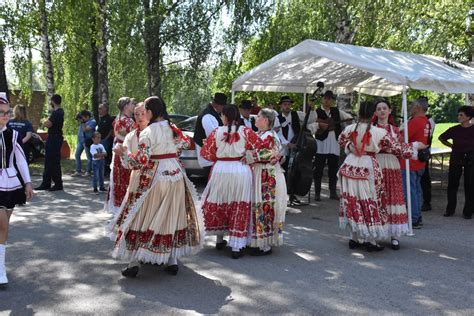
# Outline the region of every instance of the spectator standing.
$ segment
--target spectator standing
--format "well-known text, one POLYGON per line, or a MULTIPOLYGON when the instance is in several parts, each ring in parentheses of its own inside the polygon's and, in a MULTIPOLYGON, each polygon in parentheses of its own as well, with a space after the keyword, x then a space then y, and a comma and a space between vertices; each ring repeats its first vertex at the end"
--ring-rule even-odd
POLYGON ((250 114, 255 115, 256 115, 260 112, 261 108, 258 104, 258 101, 256 97, 255 96, 251 98, 251 109, 250 114))
POLYGON ((458 122, 461 124, 451 127, 439 136, 439 140, 445 145, 452 148, 449 165, 448 186, 447 192, 448 198, 448 202, 444 216, 449 217, 454 215, 457 202, 457 193, 461 176, 464 171, 464 186, 465 202, 462 216, 466 219, 471 219, 474 209, 474 185, 473 181, 474 167, 474 125, 470 122, 474 115, 474 110, 469 106, 462 106, 458 111, 458 122), (452 143, 447 141, 452 139, 452 143))
POLYGON ((19 104, 14 107, 13 112, 13 117, 8 123, 8 127, 17 131, 21 141, 21 145, 26 157, 26 161, 28 162, 30 161, 29 152, 27 149, 27 143, 30 139, 34 130, 32 125, 30 121, 28 120, 26 106, 19 104))
POLYGON ((105 148, 101 143, 101 134, 98 132, 94 132, 92 139, 93 143, 90 148, 90 153, 92 157, 93 175, 93 182, 92 180, 93 188, 94 193, 98 193, 98 184, 100 187, 100 191, 106 191, 104 184, 104 159, 107 155, 105 148))
MULTIPOLYGON (((431 200, 432 195, 431 192, 432 188, 431 184, 431 180, 429 166, 431 164, 427 161, 425 167, 425 171, 421 179, 421 185, 423 194, 423 198, 422 211, 432 211, 431 200)), ((426 115, 429 121, 430 127, 430 132, 428 142, 429 148, 431 148, 433 133, 434 135, 435 125, 436 125, 431 115, 426 115)))
POLYGON ((107 104, 100 104, 98 108, 98 112, 99 114, 97 122, 97 126, 96 130, 101 134, 101 143, 104 147, 107 154, 105 158, 105 162, 104 171, 105 175, 110 175, 110 167, 112 156, 113 131, 113 127, 112 123, 115 118, 109 115, 109 108, 107 104))
POLYGON ((76 118, 79 120, 80 124, 78 130, 78 144, 76 150, 75 156, 76 164, 76 171, 73 176, 82 176, 82 167, 81 156, 83 151, 87 152, 86 153, 87 161, 87 167, 86 171, 85 176, 90 176, 92 173, 92 157, 90 153, 90 147, 92 144, 92 136, 95 130, 97 124, 95 120, 89 111, 83 109, 76 118))
MULTIPOLYGON (((408 142, 411 143, 417 141, 427 145, 430 131, 430 125, 428 119, 425 114, 425 111, 428 107, 428 103, 425 97, 420 97, 412 102, 410 109, 411 114, 411 118, 408 122, 408 142)), ((409 163, 410 185, 412 218, 413 228, 418 229, 423 227, 421 209, 423 200, 422 197, 421 178, 425 170, 426 163, 418 160, 410 160, 409 163)), ((406 164, 405 160, 401 160, 401 164, 403 180, 403 184, 405 197, 407 197, 406 168, 406 164)))
POLYGON ((60 95, 54 94, 51 98, 50 103, 52 107, 52 111, 49 117, 44 121, 44 125, 48 130, 48 136, 45 147, 45 155, 43 176, 42 183, 34 190, 45 190, 54 191, 63 190, 62 174, 61 169, 61 147, 63 143, 63 131, 62 131, 64 120, 64 111, 61 107, 62 99, 60 95), (52 182, 54 182, 54 186, 51 187, 52 182))

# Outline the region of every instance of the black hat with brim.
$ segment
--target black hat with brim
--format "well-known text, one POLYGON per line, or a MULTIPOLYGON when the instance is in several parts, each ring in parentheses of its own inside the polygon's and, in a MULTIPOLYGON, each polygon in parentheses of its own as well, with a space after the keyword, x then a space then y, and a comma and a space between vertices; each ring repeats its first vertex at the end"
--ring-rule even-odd
POLYGON ((281 104, 285 102, 293 103, 293 100, 288 96, 282 96, 280 99, 279 104, 281 104))
POLYGON ((332 91, 331 90, 327 90, 323 95, 323 97, 327 97, 333 99, 335 99, 335 97, 332 91))
POLYGON ((215 93, 213 100, 213 102, 222 105, 226 105, 227 103, 227 96, 225 94, 221 93, 215 93))
POLYGON ((243 100, 240 105, 239 108, 246 109, 251 109, 252 107, 252 102, 249 100, 243 100))

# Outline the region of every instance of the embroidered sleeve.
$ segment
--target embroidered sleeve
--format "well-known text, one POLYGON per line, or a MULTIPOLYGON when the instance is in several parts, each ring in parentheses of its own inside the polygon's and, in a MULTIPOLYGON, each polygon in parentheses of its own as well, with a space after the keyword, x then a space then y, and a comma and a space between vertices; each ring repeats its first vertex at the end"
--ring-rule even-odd
POLYGON ((413 144, 411 143, 408 144, 398 141, 388 133, 380 140, 380 149, 393 154, 400 158, 409 159, 416 155, 413 144))
POLYGON ((203 146, 200 151, 201 156, 207 160, 215 162, 216 160, 217 162, 217 158, 216 154, 217 150, 216 137, 217 129, 216 127, 204 141, 203 146))
POLYGON ((347 145, 350 141, 350 134, 349 130, 345 129, 340 135, 338 141, 340 146, 344 148, 346 148, 347 145))
POLYGON ((177 146, 178 150, 186 150, 190 148, 191 144, 191 138, 183 133, 175 124, 171 123, 170 122, 170 127, 172 130, 175 136, 175 142, 177 146))
POLYGON ((138 151, 134 153, 127 153, 128 159, 128 165, 133 169, 139 169, 144 166, 148 165, 151 155, 151 142, 149 137, 149 133, 143 132, 140 136, 138 147, 138 151))
POLYGON ((247 150, 256 149, 260 149, 264 147, 263 142, 259 136, 251 129, 244 126, 243 131, 246 141, 245 147, 247 150))

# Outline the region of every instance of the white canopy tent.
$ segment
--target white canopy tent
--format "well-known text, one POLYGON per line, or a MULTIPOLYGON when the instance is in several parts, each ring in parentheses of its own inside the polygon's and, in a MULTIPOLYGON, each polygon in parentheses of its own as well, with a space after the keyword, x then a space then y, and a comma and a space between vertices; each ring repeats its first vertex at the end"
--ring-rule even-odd
MULTIPOLYGON (((316 90, 318 81, 324 82, 326 88, 330 89, 337 93, 348 93, 354 91, 361 93, 380 96, 391 96, 403 93, 403 100, 402 109, 406 126, 407 118, 407 104, 406 93, 407 89, 429 90, 437 92, 456 93, 474 93, 474 68, 438 57, 374 48, 311 40, 306 40, 239 76, 232 84, 232 103, 236 91, 259 91, 276 92, 311 93, 316 90)), ((408 207, 410 232, 412 227, 411 218, 411 212, 410 191, 408 186, 408 195, 407 199, 408 207)), ((405 125, 405 142, 407 140, 407 129, 405 125)), ((409 175, 407 171, 407 185, 409 186, 409 175)))

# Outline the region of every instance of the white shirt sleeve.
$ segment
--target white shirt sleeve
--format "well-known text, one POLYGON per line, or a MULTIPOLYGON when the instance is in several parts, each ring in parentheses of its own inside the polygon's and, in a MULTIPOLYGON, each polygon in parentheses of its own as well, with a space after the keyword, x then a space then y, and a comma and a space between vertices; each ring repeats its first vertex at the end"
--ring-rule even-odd
POLYGON ((212 131, 219 126, 219 124, 216 118, 213 116, 209 114, 207 114, 203 116, 202 121, 202 125, 205 131, 206 137, 209 136, 212 131))
POLYGON ((15 154, 16 164, 19 172, 24 182, 25 183, 31 183, 31 180, 28 165, 26 161, 25 155, 24 152, 19 143, 16 143, 15 151, 14 156, 15 154))
POLYGON ((349 119, 353 118, 352 115, 344 111, 340 110, 339 109, 340 119, 343 120, 349 119))

